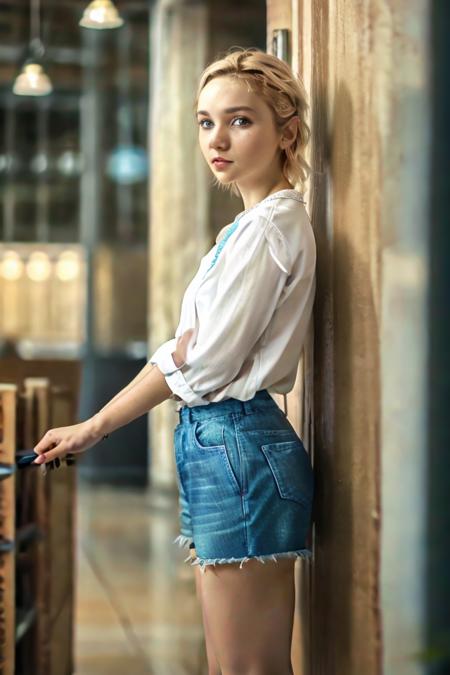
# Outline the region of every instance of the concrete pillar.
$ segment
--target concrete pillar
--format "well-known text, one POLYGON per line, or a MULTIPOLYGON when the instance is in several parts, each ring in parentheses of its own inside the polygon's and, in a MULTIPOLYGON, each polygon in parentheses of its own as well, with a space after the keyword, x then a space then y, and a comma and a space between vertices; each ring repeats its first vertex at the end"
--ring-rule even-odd
MULTIPOLYGON (((221 3, 216 0, 201 0, 194 2, 179 0, 159 0, 155 6, 152 18, 151 116, 150 147, 151 168, 150 177, 150 221, 149 248, 150 264, 149 287, 149 353, 153 352, 161 343, 173 337, 178 322, 183 292, 195 273, 201 258, 213 245, 218 231, 233 220, 236 213, 243 209, 242 201, 212 186, 213 177, 202 156, 198 144, 198 131, 193 106, 199 77, 205 66, 221 52, 236 44, 244 46, 264 46, 265 30, 265 8, 262 0, 250 0, 244 8, 237 0, 221 3)), ((153 484, 175 486, 175 468, 173 454, 173 430, 177 420, 176 403, 169 399, 150 413, 150 477, 153 484)))
MULTIPOLYGON (((155 6, 151 23, 152 33, 150 156, 150 211, 149 253, 150 259, 149 292, 149 316, 150 354, 165 341, 173 337, 178 322, 183 291, 195 273, 206 246, 208 227, 208 208, 207 169, 197 149, 197 130, 193 109, 197 80, 206 60, 207 30, 207 7, 205 2, 187 3, 176 0, 160 0, 155 6)), ((176 423, 176 402, 169 399, 150 413, 151 480, 153 484, 174 485, 173 429, 176 423)))

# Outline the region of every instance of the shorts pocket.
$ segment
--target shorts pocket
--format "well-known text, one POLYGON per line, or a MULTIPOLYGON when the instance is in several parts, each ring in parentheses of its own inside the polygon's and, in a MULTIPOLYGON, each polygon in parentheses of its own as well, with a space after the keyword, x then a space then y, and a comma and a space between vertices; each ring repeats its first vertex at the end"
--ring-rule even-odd
POLYGON ((270 443, 261 446, 277 486, 278 491, 281 498, 295 501, 305 506, 310 506, 313 497, 314 483, 313 471, 309 456, 300 439, 287 441, 270 443))
MULTIPOLYGON (((210 463, 211 467, 219 460, 219 466, 224 469, 231 484, 235 492, 241 493, 239 482, 230 460, 229 451, 226 445, 224 435, 226 421, 222 418, 218 417, 207 420, 201 421, 195 421, 192 427, 192 441, 203 463, 210 463)), ((204 470, 208 470, 206 466, 204 470)))
POLYGON ((196 447, 202 450, 207 450, 219 448, 223 448, 225 445, 223 432, 224 426, 222 418, 211 418, 211 419, 200 421, 194 421, 192 428, 192 436, 194 444, 196 447))

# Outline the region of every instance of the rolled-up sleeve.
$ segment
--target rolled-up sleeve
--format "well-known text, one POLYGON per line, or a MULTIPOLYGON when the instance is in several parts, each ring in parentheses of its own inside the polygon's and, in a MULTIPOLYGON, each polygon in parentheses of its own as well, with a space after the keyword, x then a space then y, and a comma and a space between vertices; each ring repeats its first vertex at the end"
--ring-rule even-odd
POLYGON ((210 402, 204 399, 191 389, 180 369, 184 366, 184 364, 177 368, 172 355, 176 348, 177 339, 173 338, 162 344, 154 353, 148 361, 158 366, 165 378, 168 385, 173 392, 174 396, 177 396, 191 405, 204 405, 210 402))
POLYGON ((168 341, 156 350, 149 361, 158 365, 172 391, 189 405, 204 405, 210 403, 204 396, 228 384, 236 378, 253 347, 266 329, 279 302, 292 266, 292 253, 284 236, 274 224, 262 219, 244 231, 238 241, 222 252, 223 258, 216 290, 211 298, 202 296, 199 300, 199 320, 187 348, 186 361, 178 368, 171 357, 176 348, 176 338, 168 341))

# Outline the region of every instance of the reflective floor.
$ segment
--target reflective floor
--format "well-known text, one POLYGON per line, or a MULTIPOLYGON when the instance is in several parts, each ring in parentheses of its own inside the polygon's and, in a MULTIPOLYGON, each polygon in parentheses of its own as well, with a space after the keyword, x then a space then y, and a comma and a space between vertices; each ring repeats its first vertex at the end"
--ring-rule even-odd
POLYGON ((178 534, 176 494, 88 485, 79 482, 77 502, 78 531, 77 548, 77 595, 75 619, 75 651, 76 675, 206 675, 207 671, 200 609, 195 592, 194 566, 182 562, 190 553, 171 542, 178 534))

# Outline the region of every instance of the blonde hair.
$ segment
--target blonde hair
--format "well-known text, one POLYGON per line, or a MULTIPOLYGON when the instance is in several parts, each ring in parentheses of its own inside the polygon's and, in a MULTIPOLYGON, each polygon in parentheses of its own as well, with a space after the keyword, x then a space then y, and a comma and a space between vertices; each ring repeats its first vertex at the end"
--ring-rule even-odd
MULTIPOLYGON (((202 90, 212 79, 223 76, 230 76, 246 83, 249 90, 259 94, 272 110, 275 124, 279 131, 291 118, 298 116, 298 129, 296 139, 290 146, 281 150, 282 164, 282 172, 286 179, 294 185, 300 183, 302 192, 311 169, 304 156, 304 150, 310 139, 310 129, 306 122, 306 116, 309 108, 306 91, 300 77, 293 72, 289 65, 280 59, 257 48, 232 47, 222 56, 207 66, 200 77, 195 104, 196 108, 202 90)), ((224 186, 217 180, 217 184, 239 196, 239 192, 234 182, 224 186)))

